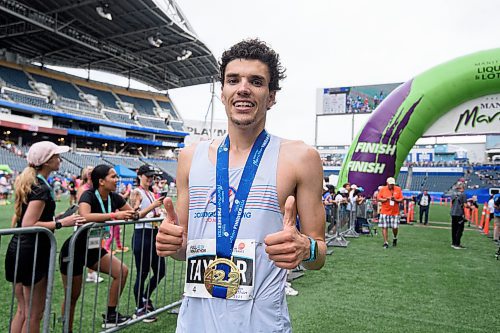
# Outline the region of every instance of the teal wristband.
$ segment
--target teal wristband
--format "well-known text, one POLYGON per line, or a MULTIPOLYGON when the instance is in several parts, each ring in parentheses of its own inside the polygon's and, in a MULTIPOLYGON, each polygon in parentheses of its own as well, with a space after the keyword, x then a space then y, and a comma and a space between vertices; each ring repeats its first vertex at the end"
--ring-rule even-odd
POLYGON ((308 259, 302 261, 305 262, 312 262, 316 260, 317 254, 317 244, 316 240, 308 236, 307 236, 310 242, 310 255, 308 259))

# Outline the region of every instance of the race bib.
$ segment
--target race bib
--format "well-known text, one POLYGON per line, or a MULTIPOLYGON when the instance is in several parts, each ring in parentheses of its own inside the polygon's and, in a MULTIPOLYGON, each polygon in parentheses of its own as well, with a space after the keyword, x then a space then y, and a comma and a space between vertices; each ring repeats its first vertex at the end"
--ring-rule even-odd
POLYGON ((88 249, 93 249, 100 248, 101 243, 101 239, 100 232, 98 229, 94 229, 89 232, 88 243, 88 249))
POLYGON ((390 206, 394 206, 395 202, 392 200, 390 200, 390 206))
MULTIPOLYGON (((197 239, 188 241, 186 253, 186 280, 184 292, 186 296, 201 298, 213 298, 206 288, 204 282, 205 270, 216 257, 216 245, 214 239, 197 239)), ((255 241, 247 239, 242 240, 236 239, 233 251, 233 256, 232 260, 238 269, 240 274, 240 284, 235 295, 227 299, 238 300, 248 300, 253 298, 254 283, 255 277, 255 241)))

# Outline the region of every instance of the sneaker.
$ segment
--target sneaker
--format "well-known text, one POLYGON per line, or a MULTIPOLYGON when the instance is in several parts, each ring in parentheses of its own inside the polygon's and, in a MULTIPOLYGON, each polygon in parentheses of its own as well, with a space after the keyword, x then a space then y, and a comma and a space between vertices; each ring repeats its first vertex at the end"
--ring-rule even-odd
POLYGON ((91 283, 100 283, 104 281, 104 278, 101 277, 95 272, 87 275, 86 282, 91 283))
POLYGON ((384 249, 388 249, 389 247, 388 243, 384 243, 383 247, 384 249))
POLYGON ((462 245, 458 245, 459 249, 466 249, 466 247, 462 245))
POLYGON ((298 291, 294 289, 291 287, 285 286, 285 294, 288 296, 296 296, 298 295, 298 291))
POLYGON ((129 251, 129 248, 127 247, 121 247, 123 248, 118 248, 113 252, 118 253, 124 252, 125 253, 129 251))
MULTIPOLYGON (((136 310, 133 316, 134 319, 146 316, 147 314, 151 312, 145 307, 136 310)), ((149 316, 151 317, 144 318, 142 321, 146 323, 150 323, 155 321, 158 319, 154 316, 149 316)))
POLYGON ((461 247, 456 245, 454 245, 450 246, 454 249, 458 250, 463 249, 461 247))
POLYGON ((106 315, 102 314, 103 320, 103 324, 100 326, 103 328, 111 328, 124 325, 125 324, 132 318, 128 316, 124 316, 117 312, 114 312, 116 313, 106 315))
POLYGON ((397 238, 393 239, 392 245, 394 246, 392 247, 396 247, 397 245, 397 238))

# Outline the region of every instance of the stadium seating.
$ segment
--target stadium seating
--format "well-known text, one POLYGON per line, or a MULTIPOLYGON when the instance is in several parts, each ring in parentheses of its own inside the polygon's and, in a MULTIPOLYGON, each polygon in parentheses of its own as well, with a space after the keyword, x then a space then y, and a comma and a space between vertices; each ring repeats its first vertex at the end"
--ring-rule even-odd
POLYGON ((105 119, 104 115, 88 103, 71 99, 61 97, 56 101, 56 105, 69 113, 79 116, 83 116, 88 117, 99 119, 105 119))
POLYGON ((139 160, 139 158, 132 157, 112 156, 107 155, 103 155, 103 159, 110 164, 115 165, 122 165, 132 170, 138 169, 141 165, 145 164, 139 160))
POLYGON ((6 82, 8 86, 21 88, 30 91, 31 89, 28 83, 28 78, 24 72, 20 70, 14 69, 7 67, 0 66, 0 78, 6 82))
POLYGON ((0 147, 0 164, 4 164, 8 165, 11 169, 19 172, 23 170, 27 165, 27 162, 24 156, 21 156, 17 155, 11 151, 2 147, 1 149, 0 147))
POLYGON ((112 164, 102 159, 101 155, 93 154, 82 154, 74 152, 69 152, 62 155, 61 155, 63 159, 68 161, 74 165, 79 167, 80 169, 87 166, 95 166, 101 164, 112 164))
POLYGON ((51 86, 53 90, 57 95, 65 97, 76 101, 80 100, 78 91, 71 83, 39 75, 35 74, 30 74, 37 82, 41 82, 51 86))
POLYGON ((155 166, 159 168, 171 176, 171 177, 176 178, 177 167, 177 163, 178 164, 176 160, 171 160, 151 159, 142 159, 142 161, 148 164, 155 166))
POLYGON ((23 104, 28 105, 34 106, 45 109, 49 109, 54 110, 54 105, 48 102, 46 97, 40 96, 29 95, 18 91, 6 90, 4 93, 8 98, 14 102, 23 104))
POLYGON ((434 192, 446 192, 457 182, 459 178, 463 177, 463 174, 459 173, 455 174, 423 173, 413 173, 411 181, 410 188, 406 186, 408 174, 407 172, 400 172, 396 182, 403 188, 413 191, 420 191, 425 188, 429 191, 434 192))
POLYGON ((185 131, 185 130, 182 123, 176 122, 172 122, 171 120, 170 125, 175 131, 185 131))
POLYGON ((156 115, 153 109, 155 106, 153 101, 141 98, 139 98, 117 94, 121 101, 129 103, 134 105, 134 109, 136 109, 137 110, 139 114, 147 115, 156 117, 156 115))
POLYGON ((168 129, 168 127, 165 123, 164 121, 158 119, 146 118, 142 117, 138 117, 137 119, 142 126, 147 127, 159 129, 168 129))
POLYGON ((104 113, 108 119, 115 122, 119 122, 132 125, 138 125, 135 121, 131 119, 129 115, 122 113, 120 113, 117 109, 116 111, 118 112, 110 112, 105 110, 104 113))
POLYGON ((78 85, 79 89, 81 89, 84 93, 89 94, 96 96, 101 103, 105 106, 114 109, 118 108, 116 104, 117 100, 116 99, 111 92, 103 91, 104 90, 100 90, 78 85))
POLYGON ((171 103, 169 102, 157 101, 159 106, 165 111, 169 112, 173 119, 179 119, 179 118, 175 112, 173 108, 171 103))

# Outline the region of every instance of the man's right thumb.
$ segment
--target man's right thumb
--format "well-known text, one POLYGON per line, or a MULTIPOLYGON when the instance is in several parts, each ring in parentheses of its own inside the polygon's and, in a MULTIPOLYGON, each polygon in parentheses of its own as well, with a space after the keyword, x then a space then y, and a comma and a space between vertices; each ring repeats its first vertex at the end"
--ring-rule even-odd
POLYGON ((169 223, 174 224, 176 223, 177 217, 172 200, 171 198, 167 197, 166 197, 163 202, 167 213, 167 218, 164 220, 167 220, 169 223))

